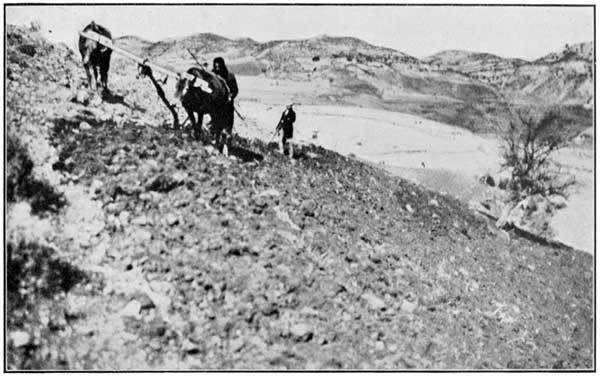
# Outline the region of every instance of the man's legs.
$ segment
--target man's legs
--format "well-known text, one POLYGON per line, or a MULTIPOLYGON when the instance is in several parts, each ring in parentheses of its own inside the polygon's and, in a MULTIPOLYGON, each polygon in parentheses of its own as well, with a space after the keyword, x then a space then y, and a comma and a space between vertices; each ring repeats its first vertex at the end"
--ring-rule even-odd
POLYGON ((279 147, 280 151, 281 154, 285 154, 284 151, 284 150, 286 143, 286 138, 285 133, 284 133, 281 140, 279 147))

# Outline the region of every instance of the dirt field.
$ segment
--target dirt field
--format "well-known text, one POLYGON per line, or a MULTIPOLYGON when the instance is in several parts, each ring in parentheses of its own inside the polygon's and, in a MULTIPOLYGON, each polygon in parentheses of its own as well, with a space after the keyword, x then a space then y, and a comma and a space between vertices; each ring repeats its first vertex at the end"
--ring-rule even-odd
MULTIPOLYGON (((476 178, 486 173, 497 175, 500 169, 499 146, 496 140, 471 133, 466 130, 411 115, 369 108, 367 103, 353 107, 330 104, 320 106, 318 99, 332 97, 333 89, 326 83, 310 83, 241 76, 239 80, 241 90, 239 109, 247 118, 245 123, 237 118, 237 133, 251 137, 270 138, 286 103, 299 103, 295 108, 298 115, 295 127, 295 138, 302 143, 313 143, 346 155, 352 154, 370 162, 383 165, 388 171, 437 191, 448 193, 464 201, 483 196, 487 188, 479 184, 476 178)), ((593 254, 594 242, 594 232, 593 151, 570 148, 559 152, 556 158, 578 182, 571 192, 567 207, 558 211, 552 222, 558 241, 593 254)))

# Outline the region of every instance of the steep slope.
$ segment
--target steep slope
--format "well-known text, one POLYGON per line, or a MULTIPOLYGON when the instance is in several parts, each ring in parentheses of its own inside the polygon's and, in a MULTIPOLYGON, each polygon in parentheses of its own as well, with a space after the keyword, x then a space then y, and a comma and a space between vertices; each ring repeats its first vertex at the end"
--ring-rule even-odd
POLYGON ((300 148, 298 158, 292 163, 261 141, 237 138, 231 159, 218 154, 213 147, 190 139, 187 134, 162 127, 171 116, 157 102, 150 84, 135 80, 135 66, 125 66, 111 76, 113 94, 100 101, 88 101, 68 79, 71 74, 82 84, 85 77, 73 54, 30 36, 27 30, 11 28, 8 37, 7 130, 24 148, 8 157, 8 177, 29 173, 16 162, 30 154, 36 167, 52 166, 57 182, 47 182, 66 197, 67 204, 38 216, 27 211, 32 199, 23 194, 9 200, 7 214, 7 368, 12 369, 83 369, 124 370, 171 369, 455 369, 594 368, 593 256, 560 245, 546 246, 496 230, 457 201, 388 175, 373 167, 312 145, 300 148))

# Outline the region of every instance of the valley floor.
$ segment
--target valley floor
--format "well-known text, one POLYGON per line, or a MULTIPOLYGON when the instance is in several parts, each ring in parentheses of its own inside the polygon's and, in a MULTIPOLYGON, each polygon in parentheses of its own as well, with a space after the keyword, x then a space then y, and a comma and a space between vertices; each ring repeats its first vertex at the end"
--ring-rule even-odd
MULTIPOLYGON (((380 165, 389 172, 424 185, 431 189, 452 195, 466 202, 485 196, 489 188, 479 184, 477 178, 487 173, 496 177, 500 170, 500 146, 494 138, 477 135, 469 131, 412 115, 372 108, 355 106, 318 105, 318 98, 331 94, 333 89, 322 83, 310 83, 241 76, 239 80, 242 90, 238 107, 247 118, 245 123, 236 117, 236 131, 248 137, 270 138, 286 103, 296 102, 297 121, 295 127, 295 138, 304 144, 313 143, 346 155, 353 155, 370 162, 380 165)), ((594 156, 591 150, 568 148, 557 154, 557 161, 564 165, 568 173, 575 175, 578 184, 572 188, 567 207, 558 211, 551 222, 558 241, 590 253, 594 252, 594 156)))

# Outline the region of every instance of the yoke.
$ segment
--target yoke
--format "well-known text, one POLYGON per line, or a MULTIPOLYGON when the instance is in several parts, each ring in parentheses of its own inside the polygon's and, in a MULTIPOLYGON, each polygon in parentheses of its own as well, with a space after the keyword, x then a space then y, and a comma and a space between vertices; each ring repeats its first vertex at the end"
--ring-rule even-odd
POLYGON ((154 70, 175 78, 178 79, 184 78, 190 80, 196 79, 200 81, 200 87, 205 91, 211 93, 212 89, 209 87, 209 83, 201 78, 190 74, 186 72, 181 73, 175 72, 147 61, 149 60, 142 58, 114 45, 111 39, 92 31, 80 31, 79 35, 94 41, 108 48, 121 55, 133 60, 139 64, 148 66, 154 70))

